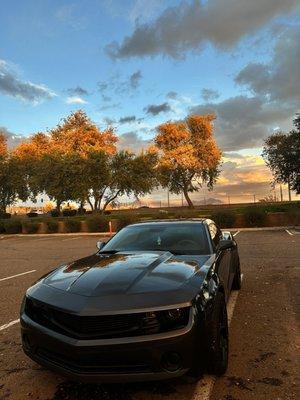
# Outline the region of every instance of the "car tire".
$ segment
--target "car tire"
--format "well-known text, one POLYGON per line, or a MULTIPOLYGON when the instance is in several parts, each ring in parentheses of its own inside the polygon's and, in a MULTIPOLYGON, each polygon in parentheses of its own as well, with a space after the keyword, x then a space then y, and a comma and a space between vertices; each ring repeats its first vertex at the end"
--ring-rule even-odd
POLYGON ((234 290, 240 290, 241 288, 241 275, 240 262, 239 257, 237 257, 237 261, 236 266, 234 278, 233 280, 231 289, 234 290))
POLYGON ((224 293, 218 292, 216 296, 215 304, 213 310, 211 323, 209 325, 207 334, 208 342, 207 363, 207 367, 208 373, 220 376, 226 372, 228 364, 228 325, 227 312, 225 298, 224 293))

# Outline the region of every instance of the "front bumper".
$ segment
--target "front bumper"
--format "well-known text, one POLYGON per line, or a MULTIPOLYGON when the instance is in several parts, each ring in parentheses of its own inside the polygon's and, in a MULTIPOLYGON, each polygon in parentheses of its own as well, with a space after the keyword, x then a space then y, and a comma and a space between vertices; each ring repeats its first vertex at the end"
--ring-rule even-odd
POLYGON ((197 354, 195 350, 201 340, 196 326, 193 308, 191 308, 189 322, 186 327, 175 331, 145 336, 95 340, 77 340, 55 332, 38 324, 29 318, 24 312, 21 316, 21 329, 23 350, 32 359, 43 366, 72 378, 86 382, 115 382, 138 381, 167 379, 183 375, 193 366, 197 354))

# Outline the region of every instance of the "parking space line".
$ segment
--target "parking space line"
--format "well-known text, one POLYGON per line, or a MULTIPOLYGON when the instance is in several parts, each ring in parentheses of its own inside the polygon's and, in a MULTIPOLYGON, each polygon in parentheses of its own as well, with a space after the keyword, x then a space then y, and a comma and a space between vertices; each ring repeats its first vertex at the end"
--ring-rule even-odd
POLYGON ((289 235, 293 236, 293 233, 291 232, 287 229, 285 230, 289 235))
POLYGON ((233 234, 234 237, 238 235, 240 232, 241 231, 238 231, 233 234))
POLYGON ((37 271, 35 270, 30 270, 32 271, 28 271, 21 273, 11 276, 3 278, 0 279, 0 282, 3 281, 15 278, 16 277, 17 277, 28 274, 35 272, 37 271))
POLYGON ((4 330, 20 322, 20 319, 16 319, 18 320, 15 320, 1 326, 0 327, 0 331, 4 330))
POLYGON ((62 239, 62 241, 67 241, 80 239, 82 237, 72 237, 74 238, 70 238, 62 239))

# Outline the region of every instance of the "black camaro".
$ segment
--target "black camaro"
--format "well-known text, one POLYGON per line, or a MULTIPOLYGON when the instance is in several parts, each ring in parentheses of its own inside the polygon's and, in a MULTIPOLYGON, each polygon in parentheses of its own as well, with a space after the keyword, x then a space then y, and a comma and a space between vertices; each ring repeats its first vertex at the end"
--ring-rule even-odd
POLYGON ((226 371, 228 359, 228 331, 226 305, 231 289, 239 289, 241 285, 240 263, 236 243, 229 232, 222 232, 210 219, 194 219, 145 222, 131 225, 122 229, 106 243, 98 242, 98 253, 62 266, 43 277, 27 291, 21 307, 21 329, 23 349, 27 355, 40 364, 79 380, 105 382, 133 380, 154 380, 174 377, 189 372, 197 376, 204 371, 219 375, 226 371))

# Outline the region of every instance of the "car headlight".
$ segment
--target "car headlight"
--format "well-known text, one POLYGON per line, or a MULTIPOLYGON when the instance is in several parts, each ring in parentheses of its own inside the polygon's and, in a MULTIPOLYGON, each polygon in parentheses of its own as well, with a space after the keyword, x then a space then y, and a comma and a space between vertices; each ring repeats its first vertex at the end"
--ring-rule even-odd
POLYGON ((157 313, 157 316, 162 325, 166 328, 168 327, 171 328, 177 328, 181 327, 186 326, 188 322, 189 316, 190 307, 181 307, 183 308, 178 308, 162 311, 157 313))

